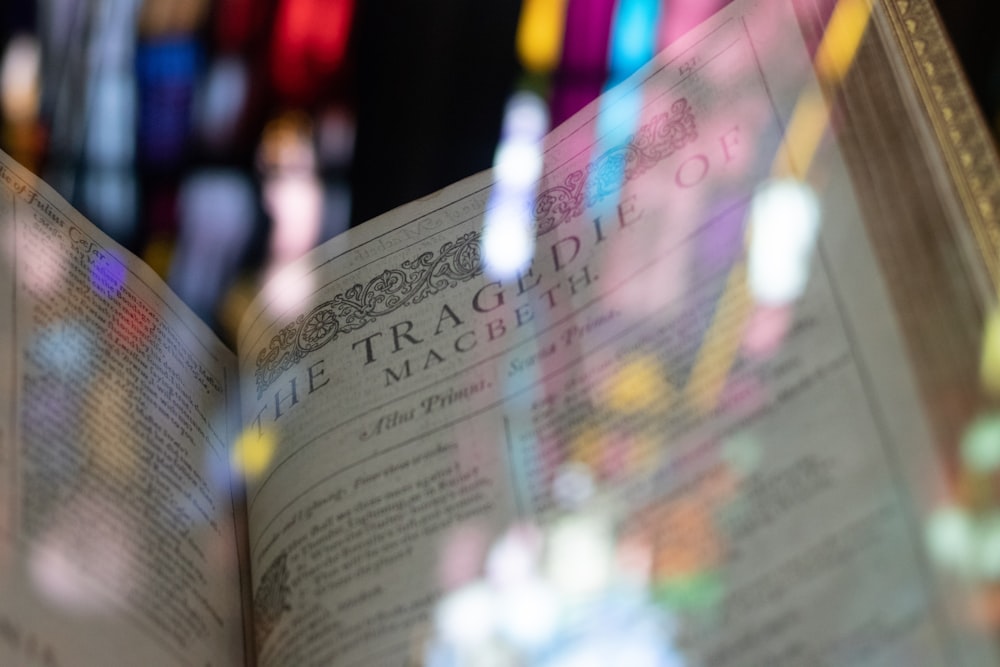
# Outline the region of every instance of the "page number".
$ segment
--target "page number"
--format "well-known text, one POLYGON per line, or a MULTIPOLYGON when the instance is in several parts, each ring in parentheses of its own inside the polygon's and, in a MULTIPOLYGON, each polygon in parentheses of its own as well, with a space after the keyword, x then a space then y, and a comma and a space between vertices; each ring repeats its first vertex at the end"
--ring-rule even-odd
POLYGON ((682 77, 692 74, 695 70, 698 64, 697 58, 691 58, 684 62, 679 66, 679 73, 682 77))

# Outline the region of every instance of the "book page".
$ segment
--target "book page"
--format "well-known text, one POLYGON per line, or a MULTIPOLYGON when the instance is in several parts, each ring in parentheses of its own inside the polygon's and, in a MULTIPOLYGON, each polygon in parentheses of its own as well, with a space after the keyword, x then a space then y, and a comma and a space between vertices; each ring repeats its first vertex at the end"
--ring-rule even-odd
POLYGON ((234 356, 165 286, 152 271, 90 224, 45 184, 0 153, 0 406, 0 631, 0 665, 243 665, 243 634, 229 469, 230 418, 227 411, 237 392, 234 356))
POLYGON ((822 141, 827 111, 790 6, 779 0, 734 3, 548 136, 532 211, 533 260, 510 275, 498 275, 485 259, 500 190, 491 174, 480 175, 395 211, 330 242, 268 286, 247 313, 239 342, 244 434, 267 456, 247 490, 256 640, 260 665, 327 664, 572 664, 573 655, 603 664, 781 665, 996 664, 991 648, 968 634, 961 613, 924 558, 921 512, 942 485, 941 471, 892 309, 836 145, 822 141), (782 145, 802 100, 814 101, 815 153, 782 145), (774 165, 797 161, 804 180, 773 180, 774 165))

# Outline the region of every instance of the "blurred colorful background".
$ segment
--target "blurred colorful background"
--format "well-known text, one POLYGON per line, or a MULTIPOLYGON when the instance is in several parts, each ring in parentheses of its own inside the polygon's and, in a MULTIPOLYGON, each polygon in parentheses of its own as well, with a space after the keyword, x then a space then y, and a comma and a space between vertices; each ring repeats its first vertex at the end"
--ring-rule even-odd
MULTIPOLYGON (((230 344, 243 308, 266 274, 338 232, 492 165, 497 154, 508 100, 518 91, 530 93, 548 112, 540 130, 552 128, 729 0, 506 0, 484 3, 443 0, 413 3, 396 0, 39 0, 4 4, 0 11, 0 146, 47 181, 106 232, 145 259, 230 344)), ((995 3, 950 0, 940 8, 986 113, 994 117, 1000 95, 1000 54, 982 26, 994 24, 1000 9, 995 3)))

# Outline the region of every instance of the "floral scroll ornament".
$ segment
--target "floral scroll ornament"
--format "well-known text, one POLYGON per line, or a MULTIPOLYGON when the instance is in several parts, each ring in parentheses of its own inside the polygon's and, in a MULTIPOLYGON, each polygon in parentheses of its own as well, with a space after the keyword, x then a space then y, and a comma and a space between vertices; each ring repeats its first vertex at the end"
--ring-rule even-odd
POLYGON ((538 236, 542 235, 582 214, 585 209, 598 203, 610 194, 617 192, 623 181, 628 181, 642 174, 656 164, 697 139, 697 131, 694 114, 686 99, 680 98, 672 104, 670 110, 659 115, 643 126, 626 142, 605 152, 585 168, 570 173, 562 183, 540 192, 535 201, 534 210, 538 236))
POLYGON ((481 274, 480 232, 470 232, 453 241, 443 244, 437 253, 426 252, 401 264, 399 268, 387 269, 364 284, 357 283, 344 292, 316 306, 279 331, 258 355, 255 375, 258 397, 284 372, 310 353, 319 349, 344 334, 358 330, 382 316, 392 312, 403 306, 418 303, 423 299, 481 274))

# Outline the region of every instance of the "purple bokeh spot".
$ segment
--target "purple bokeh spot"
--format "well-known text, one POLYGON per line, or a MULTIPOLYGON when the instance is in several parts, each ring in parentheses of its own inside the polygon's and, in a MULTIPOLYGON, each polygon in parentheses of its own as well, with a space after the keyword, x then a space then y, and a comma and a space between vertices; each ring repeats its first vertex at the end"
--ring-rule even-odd
POLYGON ((125 264, 115 255, 108 253, 103 253, 95 258, 91 266, 91 285, 95 292, 103 297, 108 298, 116 296, 122 288, 126 274, 125 264))
POLYGON ((746 206, 732 201, 722 203, 712 215, 713 221, 699 238, 698 249, 698 266, 705 275, 711 275, 732 265, 743 252, 746 214, 746 206))

